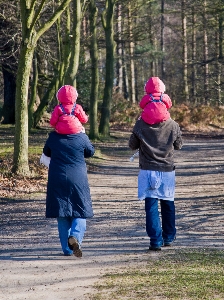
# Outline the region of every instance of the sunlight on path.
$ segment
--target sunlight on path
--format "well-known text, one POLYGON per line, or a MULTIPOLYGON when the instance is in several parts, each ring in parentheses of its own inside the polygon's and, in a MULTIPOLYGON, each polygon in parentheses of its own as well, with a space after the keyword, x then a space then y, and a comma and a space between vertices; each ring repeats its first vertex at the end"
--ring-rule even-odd
MULTIPOLYGON (((163 254, 153 253, 148 253, 149 240, 145 232, 145 223, 144 202, 137 201, 137 185, 138 163, 137 158, 132 164, 129 160, 130 152, 127 147, 127 140, 123 139, 118 146, 100 165, 93 168, 89 173, 89 177, 95 217, 87 222, 87 230, 83 245, 83 259, 62 256, 57 233, 57 228, 55 220, 45 220, 45 194, 41 195, 39 199, 18 201, 15 206, 11 203, 5 204, 2 213, 0 237, 0 264, 1 269, 0 278, 0 300, 49 299, 62 300, 72 299, 83 300, 88 299, 88 293, 94 293, 93 285, 101 275, 116 269, 131 266, 144 264, 147 259, 156 259, 163 254)), ((177 186, 176 184, 177 239, 173 247, 162 249, 162 253, 179 249, 199 248, 224 249, 224 187, 223 183, 224 173, 224 140, 192 141, 186 140, 183 149, 175 153, 176 161, 177 186)))

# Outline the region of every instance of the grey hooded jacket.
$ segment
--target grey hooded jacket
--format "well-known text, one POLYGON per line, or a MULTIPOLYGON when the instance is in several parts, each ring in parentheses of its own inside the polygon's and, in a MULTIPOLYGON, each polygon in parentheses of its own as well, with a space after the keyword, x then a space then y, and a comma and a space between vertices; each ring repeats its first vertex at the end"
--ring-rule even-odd
POLYGON ((144 170, 148 170, 168 172, 175 170, 174 159, 174 150, 179 150, 182 146, 182 140, 180 128, 178 124, 174 120, 170 119, 164 122, 159 123, 152 125, 147 124, 141 119, 136 122, 131 135, 129 139, 129 147, 133 150, 139 149, 139 167, 144 170))

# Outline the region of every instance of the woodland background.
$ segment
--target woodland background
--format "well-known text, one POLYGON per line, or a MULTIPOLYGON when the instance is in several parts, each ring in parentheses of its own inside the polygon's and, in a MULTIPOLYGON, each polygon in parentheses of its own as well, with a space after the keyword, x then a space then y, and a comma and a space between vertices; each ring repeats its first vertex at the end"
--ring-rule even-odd
POLYGON ((110 136, 110 127, 115 126, 129 127, 133 125, 140 112, 138 104, 144 94, 144 85, 150 76, 159 76, 166 84, 166 91, 171 97, 173 104, 170 115, 184 128, 204 129, 209 128, 222 128, 224 123, 223 104, 223 35, 224 1, 218 0, 197 0, 168 1, 140 0, 131 1, 121 0, 53 0, 24 0, 7 2, 0 0, 0 115, 2 124, 15 124, 15 133, 13 167, 13 172, 25 175, 29 174, 28 152, 29 136, 34 129, 44 125, 57 101, 55 95, 58 88, 64 84, 75 85, 79 94, 78 101, 90 115, 88 133, 92 140, 110 136))

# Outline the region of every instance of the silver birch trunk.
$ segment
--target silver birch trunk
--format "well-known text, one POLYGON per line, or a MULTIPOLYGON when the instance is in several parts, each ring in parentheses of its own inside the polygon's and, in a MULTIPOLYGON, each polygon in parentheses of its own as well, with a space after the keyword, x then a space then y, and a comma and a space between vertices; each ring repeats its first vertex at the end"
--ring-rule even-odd
POLYGON ((187 103, 189 101, 189 97, 188 78, 188 57, 187 38, 187 27, 186 8, 186 0, 182 0, 182 29, 183 47, 183 87, 183 92, 187 103))
MULTIPOLYGON (((149 30, 149 39, 150 43, 152 46, 153 49, 155 47, 154 42, 154 37, 152 27, 152 4, 153 3, 149 2, 149 12, 150 12, 148 16, 149 24, 148 22, 149 30)), ((151 74, 146 74, 146 78, 144 78, 146 81, 149 77, 154 76, 155 76, 156 73, 156 69, 155 64, 156 64, 155 60, 151 61, 150 64, 151 74)), ((143 65, 142 67, 144 68, 143 65)))
POLYGON ((127 64, 124 58, 125 58, 126 53, 125 48, 125 43, 123 43, 122 48, 122 61, 123 69, 123 73, 124 87, 123 85, 124 93, 124 98, 128 101, 130 101, 129 92, 129 84, 127 72, 127 64))
POLYGON ((161 65, 161 79, 164 80, 165 80, 165 66, 164 57, 165 53, 164 36, 164 28, 165 24, 164 19, 164 8, 165 0, 162 0, 161 3, 161 35, 160 46, 162 54, 161 65))
POLYGON ((129 1, 128 8, 128 22, 129 40, 129 45, 130 63, 130 99, 133 104, 136 102, 135 83, 135 71, 134 54, 134 49, 135 45, 133 39, 133 35, 132 28, 133 30, 132 24, 131 5, 131 4, 129 1))
POLYGON ((204 57, 204 97, 203 101, 206 105, 207 104, 209 103, 208 94, 208 88, 209 82, 208 77, 209 73, 209 69, 207 61, 208 59, 208 43, 207 28, 206 7, 207 3, 206 0, 204 0, 203 7, 203 43, 204 53, 203 51, 204 57))
POLYGON ((195 26, 196 22, 196 18, 195 9, 193 5, 192 10, 192 65, 191 74, 191 90, 192 100, 195 104, 197 103, 196 92, 196 55, 197 44, 196 43, 196 28, 195 26))
POLYGON ((220 63, 220 59, 222 59, 223 55, 222 46, 223 48, 223 17, 222 15, 218 17, 218 27, 219 29, 217 33, 216 40, 217 61, 217 95, 218 105, 221 105, 222 103, 221 83, 222 69, 222 64, 220 63))
POLYGON ((118 93, 121 94, 123 93, 123 75, 122 54, 122 43, 121 39, 122 31, 122 20, 121 16, 122 10, 122 6, 121 4, 117 4, 117 62, 116 66, 117 70, 117 82, 116 84, 118 93))

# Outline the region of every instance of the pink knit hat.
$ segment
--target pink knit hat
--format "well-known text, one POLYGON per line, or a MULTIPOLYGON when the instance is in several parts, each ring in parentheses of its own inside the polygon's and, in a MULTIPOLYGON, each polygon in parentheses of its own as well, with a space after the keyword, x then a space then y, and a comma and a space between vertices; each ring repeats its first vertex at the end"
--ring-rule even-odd
POLYGON ((63 85, 58 91, 56 95, 57 98, 60 103, 69 104, 76 102, 76 100, 78 96, 77 90, 72 86, 68 85, 63 85))
POLYGON ((165 86, 162 80, 161 81, 159 77, 150 77, 145 86, 145 90, 147 94, 154 93, 164 93, 165 91, 165 86))

